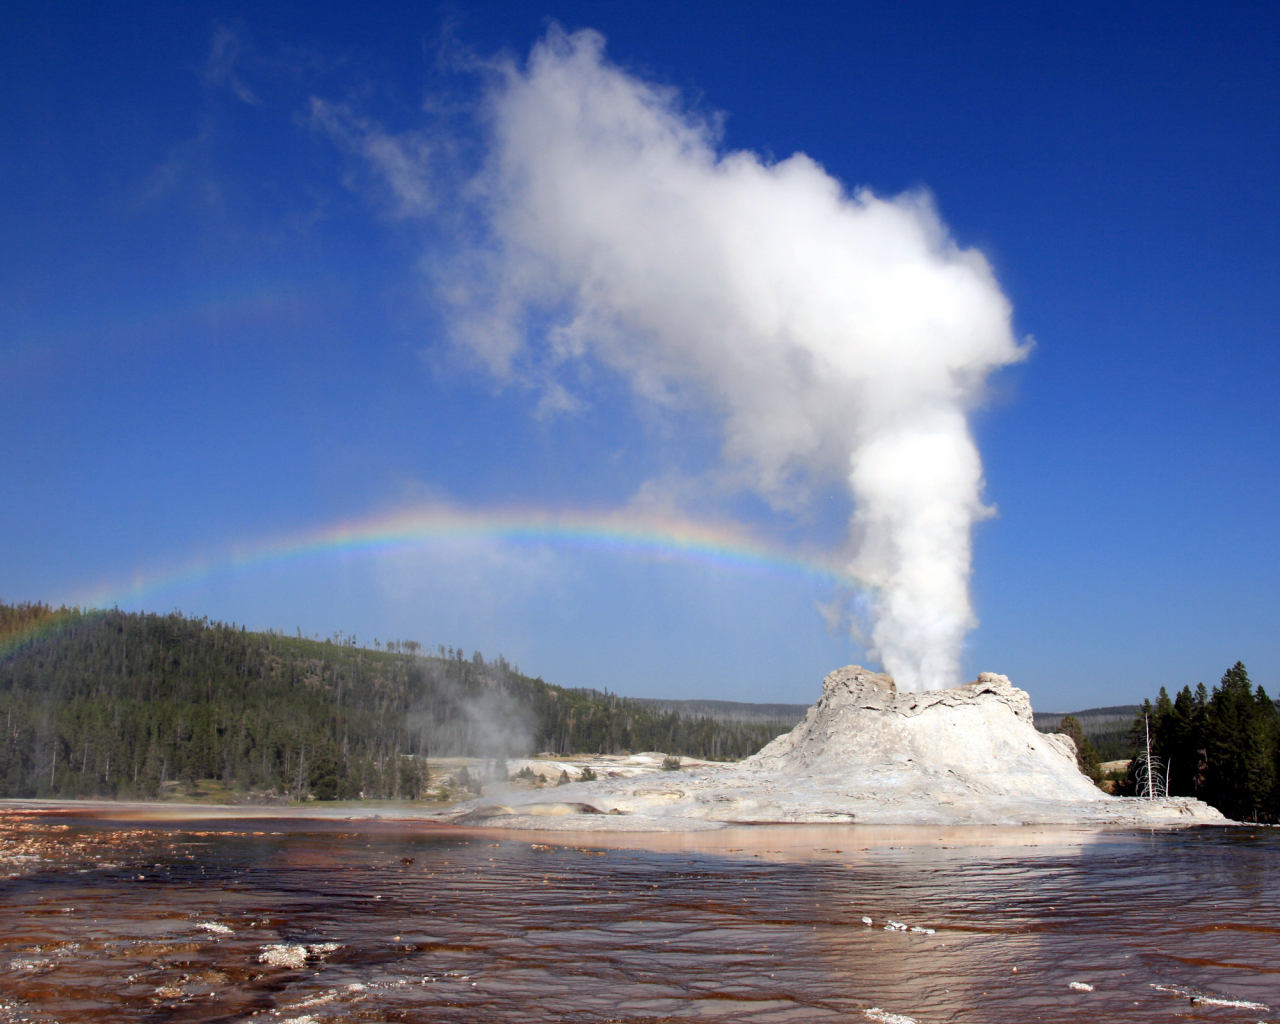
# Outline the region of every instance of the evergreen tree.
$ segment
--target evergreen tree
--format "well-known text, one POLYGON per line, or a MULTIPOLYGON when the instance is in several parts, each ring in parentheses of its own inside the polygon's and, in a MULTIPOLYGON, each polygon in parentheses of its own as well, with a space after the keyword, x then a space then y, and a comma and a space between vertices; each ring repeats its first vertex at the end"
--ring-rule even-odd
POLYGON ((1139 758, 1144 754, 1143 715, 1149 716, 1153 759, 1169 777, 1169 796, 1194 796, 1205 800, 1233 819, 1274 822, 1280 818, 1280 710, 1260 685, 1255 689, 1242 662, 1235 663, 1211 692, 1200 682, 1194 692, 1187 686, 1170 702, 1163 688, 1154 706, 1147 700, 1137 715, 1130 736, 1135 758, 1124 786, 1119 791, 1132 795, 1135 791, 1139 758))
POLYGON ((1238 661, 1223 677, 1213 693, 1208 706, 1207 728, 1208 767, 1204 797, 1232 818, 1256 820, 1269 795, 1272 767, 1265 730, 1258 720, 1258 702, 1244 665, 1238 661))
POLYGON ((1081 722, 1073 715, 1066 715, 1060 723, 1057 731, 1070 737, 1075 744, 1077 765, 1083 773, 1096 783, 1101 782, 1102 774, 1098 756, 1092 744, 1085 734, 1081 722))

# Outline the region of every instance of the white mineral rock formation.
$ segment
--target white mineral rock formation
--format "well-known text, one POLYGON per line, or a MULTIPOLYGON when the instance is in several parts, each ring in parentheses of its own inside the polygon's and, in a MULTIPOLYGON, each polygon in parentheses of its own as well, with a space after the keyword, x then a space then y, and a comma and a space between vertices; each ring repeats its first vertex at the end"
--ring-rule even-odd
POLYGON ((741 763, 560 787, 556 800, 582 803, 612 815, 548 816, 506 801, 507 806, 486 808, 475 803, 459 809, 460 817, 476 823, 576 830, 617 828, 620 814, 634 816, 627 829, 702 827, 714 822, 852 822, 876 824, 1175 824, 1226 820, 1214 809, 1195 799, 1142 800, 1107 796, 1079 771, 1070 737, 1041 734, 1034 728, 1029 696, 1001 675, 983 672, 975 682, 951 689, 899 694, 890 677, 851 665, 826 676, 821 698, 798 726, 741 763))

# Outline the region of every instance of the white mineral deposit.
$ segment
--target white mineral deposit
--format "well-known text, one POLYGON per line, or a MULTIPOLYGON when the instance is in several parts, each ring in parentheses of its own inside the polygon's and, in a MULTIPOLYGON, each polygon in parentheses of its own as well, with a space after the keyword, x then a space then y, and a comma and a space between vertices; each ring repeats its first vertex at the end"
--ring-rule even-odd
POLYGON ((1028 695, 1002 675, 983 672, 976 681, 956 688, 899 694, 892 677, 850 665, 827 675, 821 697, 801 723, 746 760, 729 766, 700 763, 675 773, 652 770, 557 788, 555 805, 513 796, 501 805, 476 800, 455 809, 454 820, 471 824, 572 831, 696 830, 732 823, 829 823, 961 825, 1014 824, 1161 825, 1225 821, 1217 810, 1194 798, 1145 799, 1114 797, 1102 792, 1078 769, 1073 741, 1067 736, 1037 732, 1028 695))

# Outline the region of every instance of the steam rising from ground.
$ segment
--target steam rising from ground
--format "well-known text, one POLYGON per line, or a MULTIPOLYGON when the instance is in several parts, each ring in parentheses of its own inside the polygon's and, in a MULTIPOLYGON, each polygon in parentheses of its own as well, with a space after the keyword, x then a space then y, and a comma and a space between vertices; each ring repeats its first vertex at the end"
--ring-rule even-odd
MULTIPOLYGON (((458 310, 456 334, 500 376, 538 380, 546 411, 574 406, 557 370, 586 359, 624 373, 639 394, 659 403, 696 401, 723 422, 723 455, 743 483, 784 509, 802 503, 808 484, 834 474, 847 480, 853 501, 850 567, 874 594, 870 651, 907 691, 955 685, 964 635, 976 624, 968 596, 972 523, 984 515, 982 465, 965 418, 992 370, 1023 358, 1010 327, 1010 308, 982 254, 956 246, 924 193, 882 199, 865 190, 852 194, 803 153, 772 164, 748 152, 720 152, 716 125, 683 110, 676 92, 641 80, 606 62, 600 35, 552 30, 523 67, 505 66, 491 95, 487 163, 468 193, 482 214, 484 241, 454 264, 466 269, 446 276, 446 290, 458 310)), ((388 138, 365 131, 360 144, 406 203, 421 191, 420 178, 404 170, 414 145, 387 148, 388 138)))
POLYGON ((472 670, 463 678, 445 671, 437 660, 423 659, 419 663, 431 677, 433 690, 430 699, 410 707, 406 715, 406 729, 412 735, 414 751, 439 756, 473 756, 503 758, 526 755, 533 750, 536 718, 531 708, 503 685, 507 672, 504 660, 501 666, 468 665, 472 670))

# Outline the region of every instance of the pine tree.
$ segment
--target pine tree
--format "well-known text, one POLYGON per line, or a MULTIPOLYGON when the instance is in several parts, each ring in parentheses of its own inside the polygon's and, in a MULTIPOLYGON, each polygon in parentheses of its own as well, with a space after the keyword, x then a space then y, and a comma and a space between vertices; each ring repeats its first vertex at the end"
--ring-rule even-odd
POLYGON ((1242 663, 1238 662, 1224 674, 1212 694, 1207 711, 1207 735, 1208 767, 1206 783, 1206 798, 1231 818, 1248 816, 1255 801, 1250 782, 1251 768, 1256 769, 1256 755, 1253 717, 1255 704, 1252 684, 1242 663))
POLYGON ((1158 740, 1160 755, 1164 759, 1169 781, 1169 794, 1175 796, 1198 796, 1203 788, 1205 767, 1200 710, 1189 686, 1184 686, 1173 702, 1170 713, 1161 724, 1158 740))
POLYGON ((1077 764, 1081 772, 1090 778, 1095 784, 1101 781, 1102 775, 1098 756, 1092 744, 1085 734, 1081 722, 1073 715, 1067 715, 1061 721, 1057 731, 1070 737, 1075 744, 1077 764))

